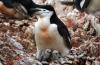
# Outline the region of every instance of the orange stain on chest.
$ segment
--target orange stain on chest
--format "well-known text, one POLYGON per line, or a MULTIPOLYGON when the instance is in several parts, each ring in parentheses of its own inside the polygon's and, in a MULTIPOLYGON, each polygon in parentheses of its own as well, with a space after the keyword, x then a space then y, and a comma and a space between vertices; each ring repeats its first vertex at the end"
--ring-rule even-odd
POLYGON ((41 29, 41 34, 44 38, 48 38, 48 28, 45 28, 41 29))
POLYGON ((48 28, 44 28, 42 29, 41 30, 41 34, 42 38, 46 41, 45 42, 49 43, 47 42, 51 42, 52 39, 49 35, 49 33, 48 28))

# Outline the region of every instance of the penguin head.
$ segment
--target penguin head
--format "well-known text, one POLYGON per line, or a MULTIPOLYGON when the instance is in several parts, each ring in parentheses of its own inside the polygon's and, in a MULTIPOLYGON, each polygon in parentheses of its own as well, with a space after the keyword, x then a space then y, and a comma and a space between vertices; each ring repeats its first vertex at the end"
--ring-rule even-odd
POLYGON ((42 7, 42 5, 39 7, 37 7, 33 9, 32 8, 33 14, 34 15, 41 17, 51 17, 55 12, 54 8, 52 6, 48 5, 43 5, 42 7))

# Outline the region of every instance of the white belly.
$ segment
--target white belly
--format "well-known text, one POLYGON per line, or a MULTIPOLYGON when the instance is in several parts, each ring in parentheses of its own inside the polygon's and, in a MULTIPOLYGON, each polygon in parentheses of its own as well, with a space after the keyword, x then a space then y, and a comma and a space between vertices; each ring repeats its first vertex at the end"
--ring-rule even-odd
MULTIPOLYGON (((68 50, 66 46, 65 47, 65 42, 63 38, 60 36, 58 31, 57 30, 57 25, 53 24, 50 24, 45 32, 42 30, 40 30, 42 29, 38 27, 40 26, 35 26, 35 39, 36 43, 37 51, 43 49, 54 49, 60 51, 62 53, 68 52, 68 50), (65 52, 65 50, 66 50, 66 51, 65 52)), ((37 24, 38 24, 38 23, 37 22, 37 24)))

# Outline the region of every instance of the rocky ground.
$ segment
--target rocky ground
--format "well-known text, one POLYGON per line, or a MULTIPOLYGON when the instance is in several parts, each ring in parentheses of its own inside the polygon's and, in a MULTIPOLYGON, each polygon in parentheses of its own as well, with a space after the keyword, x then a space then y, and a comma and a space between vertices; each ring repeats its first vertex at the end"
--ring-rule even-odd
MULTIPOLYGON (((73 47, 70 52, 70 54, 65 57, 61 57, 58 51, 55 52, 55 51, 56 50, 52 51, 52 57, 49 57, 49 61, 41 61, 36 60, 35 56, 36 50, 34 38, 34 24, 36 21, 35 17, 27 19, 23 20, 14 19, 10 18, 9 17, 2 14, 0 14, 0 65, 43 65, 41 64, 46 65, 100 65, 100 49, 99 51, 100 45, 100 22, 99 17, 97 18, 94 16, 89 14, 83 13, 81 13, 74 9, 73 11, 72 6, 66 5, 62 5, 61 3, 57 3, 57 2, 58 1, 54 0, 56 2, 49 2, 50 3, 49 4, 53 5, 55 9, 57 12, 58 17, 63 21, 68 28, 70 32, 72 38, 72 42, 71 42, 73 47)), ((44 1, 34 0, 38 3, 44 4, 43 3, 44 1)), ((48 55, 46 54, 44 50, 44 54, 48 55)), ((54 1, 52 0, 51 0, 49 1, 54 1)), ((45 2, 47 4, 48 2, 45 2)))

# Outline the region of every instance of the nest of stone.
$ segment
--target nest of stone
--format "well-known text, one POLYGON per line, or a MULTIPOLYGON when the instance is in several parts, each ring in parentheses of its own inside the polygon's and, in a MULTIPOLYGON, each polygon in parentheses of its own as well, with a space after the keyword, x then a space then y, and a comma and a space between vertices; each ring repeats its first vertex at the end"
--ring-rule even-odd
POLYGON ((60 51, 47 49, 45 50, 41 50, 41 55, 39 59, 36 59, 35 55, 36 51, 35 43, 34 38, 34 27, 35 19, 21 20, 16 19, 12 19, 6 16, 0 14, 0 64, 9 65, 100 65, 100 36, 94 35, 93 36, 94 31, 93 31, 94 29, 90 26, 89 30, 87 31, 83 30, 83 28, 79 27, 80 26, 74 28, 76 29, 71 33, 73 33, 72 38, 72 45, 73 47, 70 52, 66 57, 62 57, 59 52, 60 51))

